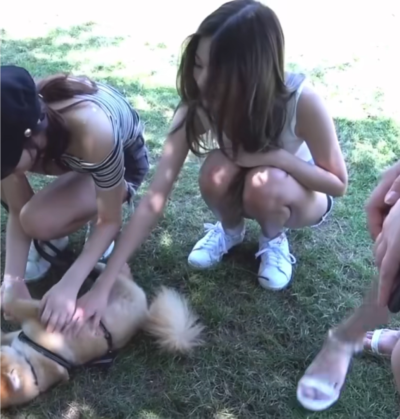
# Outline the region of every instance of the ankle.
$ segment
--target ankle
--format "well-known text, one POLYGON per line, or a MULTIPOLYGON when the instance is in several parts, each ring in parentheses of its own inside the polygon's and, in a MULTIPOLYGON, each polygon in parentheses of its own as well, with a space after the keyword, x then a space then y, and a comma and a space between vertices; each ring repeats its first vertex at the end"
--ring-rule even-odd
POLYGON ((338 329, 330 329, 328 333, 328 340, 332 343, 352 352, 352 353, 356 353, 363 350, 363 336, 353 335, 355 336, 350 336, 346 333, 342 332, 338 329))
POLYGON ((242 218, 239 223, 233 226, 234 227, 230 226, 228 227, 222 224, 224 232, 228 235, 232 236, 236 236, 242 234, 245 228, 245 226, 244 219, 242 218))
POLYGON ((271 230, 266 230, 262 228, 260 233, 261 237, 267 240, 273 240, 278 238, 286 233, 287 229, 283 228, 278 230, 277 229, 271 230))

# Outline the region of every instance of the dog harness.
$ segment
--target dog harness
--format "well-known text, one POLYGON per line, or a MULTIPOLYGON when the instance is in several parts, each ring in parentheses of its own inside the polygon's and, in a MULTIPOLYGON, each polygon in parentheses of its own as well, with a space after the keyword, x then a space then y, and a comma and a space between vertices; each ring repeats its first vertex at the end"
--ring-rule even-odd
POLYGON ((17 338, 22 342, 28 344, 31 348, 35 350, 49 359, 57 363, 61 366, 68 370, 68 372, 74 369, 79 367, 90 366, 96 366, 100 365, 105 366, 109 366, 115 358, 116 353, 113 349, 113 345, 112 336, 105 326, 101 321, 100 326, 103 332, 108 345, 108 349, 107 353, 103 356, 99 358, 82 365, 76 365, 72 364, 61 356, 56 354, 36 343, 32 340, 22 331, 21 331, 17 338))

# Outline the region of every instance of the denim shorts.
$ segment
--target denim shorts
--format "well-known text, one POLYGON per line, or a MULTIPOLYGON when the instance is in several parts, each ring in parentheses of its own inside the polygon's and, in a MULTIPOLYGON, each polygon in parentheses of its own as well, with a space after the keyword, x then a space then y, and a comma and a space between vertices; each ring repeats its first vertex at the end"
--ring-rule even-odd
POLYGON ((127 191, 127 201, 128 205, 132 205, 132 200, 149 171, 149 166, 148 151, 144 139, 141 135, 134 143, 124 150, 125 171, 124 175, 127 191))

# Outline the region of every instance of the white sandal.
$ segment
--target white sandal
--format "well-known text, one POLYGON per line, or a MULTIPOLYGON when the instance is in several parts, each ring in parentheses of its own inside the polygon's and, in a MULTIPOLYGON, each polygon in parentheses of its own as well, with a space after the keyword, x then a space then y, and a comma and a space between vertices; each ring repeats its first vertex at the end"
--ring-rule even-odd
MULTIPOLYGON (((339 389, 336 382, 330 382, 320 377, 316 377, 315 374, 309 376, 306 371, 302 378, 299 380, 297 388, 297 398, 301 405, 305 408, 312 411, 322 411, 327 409, 337 402, 340 396, 343 384, 339 389), (324 399, 316 399, 305 395, 303 391, 305 387, 324 394, 327 397, 324 399)), ((362 344, 350 343, 345 342, 336 337, 331 329, 330 331, 324 345, 328 345, 341 348, 340 350, 347 353, 350 359, 349 362, 349 367, 350 365, 352 356, 362 350, 362 344)))
POLYGON ((390 356, 389 355, 381 353, 379 350, 379 345, 381 337, 384 332, 391 331, 388 329, 377 329, 373 331, 373 333, 371 341, 371 352, 374 354, 379 356, 388 358, 390 356))

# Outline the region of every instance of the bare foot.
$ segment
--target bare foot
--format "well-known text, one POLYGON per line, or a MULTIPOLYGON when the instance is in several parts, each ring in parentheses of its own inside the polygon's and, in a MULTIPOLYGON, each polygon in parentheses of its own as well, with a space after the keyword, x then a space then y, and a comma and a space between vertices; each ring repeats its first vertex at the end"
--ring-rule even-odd
POLYGON ((372 352, 376 354, 390 357, 396 344, 400 338, 400 330, 382 329, 378 329, 376 330, 367 332, 364 338, 363 344, 364 346, 364 350, 372 352))
POLYGON ((339 398, 342 387, 345 381, 349 366, 352 359, 353 355, 358 349, 355 344, 346 343, 338 340, 331 332, 323 347, 306 371, 304 375, 298 383, 297 394, 298 401, 306 408, 315 411, 321 411, 327 409, 336 402, 339 398))

